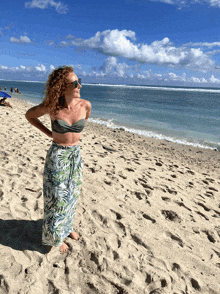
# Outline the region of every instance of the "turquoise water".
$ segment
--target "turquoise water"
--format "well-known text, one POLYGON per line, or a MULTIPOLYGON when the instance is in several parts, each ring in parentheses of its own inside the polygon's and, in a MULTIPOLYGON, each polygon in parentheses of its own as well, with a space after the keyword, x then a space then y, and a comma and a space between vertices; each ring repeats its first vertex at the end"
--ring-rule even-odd
MULTIPOLYGON (((149 137, 161 139, 166 139, 174 142, 220 150, 220 89, 181 88, 163 87, 139 86, 117 85, 101 85, 83 84, 81 91, 81 98, 89 100, 92 104, 92 111, 90 121, 94 122, 114 128, 123 128, 126 130, 149 137)), ((8 94, 10 87, 17 87, 21 93, 21 95, 13 93, 14 97, 25 100, 33 104, 39 104, 43 95, 44 83, 30 82, 2 81, 1 79, 0 84, 2 88, 6 86, 8 94)))

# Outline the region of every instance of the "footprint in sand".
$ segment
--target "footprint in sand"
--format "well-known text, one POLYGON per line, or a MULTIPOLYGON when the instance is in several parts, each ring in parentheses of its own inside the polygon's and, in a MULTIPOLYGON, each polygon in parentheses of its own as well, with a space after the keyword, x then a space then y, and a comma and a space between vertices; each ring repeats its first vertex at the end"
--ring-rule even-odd
POLYGON ((141 237, 136 234, 131 234, 132 240, 137 244, 141 246, 142 246, 148 250, 150 250, 150 247, 147 245, 146 245, 144 241, 142 241, 141 237))
POLYGON ((138 200, 147 199, 147 195, 145 193, 139 192, 134 192, 134 194, 137 198, 138 200))
POLYGON ((212 215, 212 217, 215 217, 220 218, 220 211, 215 210, 213 211, 217 214, 212 215))
POLYGON ((9 293, 9 286, 4 276, 4 275, 1 274, 0 277, 0 290, 4 292, 1 293, 9 293))
POLYGON ((168 286, 167 280, 162 278, 162 279, 160 278, 155 281, 155 277, 150 275, 151 274, 146 273, 146 279, 145 281, 147 285, 147 288, 145 288, 149 291, 146 293, 153 294, 162 294, 169 293, 162 289, 168 286))
POLYGON ((215 231, 216 231, 220 239, 220 226, 216 226, 218 227, 215 227, 215 231))
POLYGON ((118 221, 114 221, 113 224, 113 228, 114 226, 116 233, 117 231, 117 234, 123 237, 125 237, 127 235, 126 230, 126 228, 123 223, 118 221))
POLYGON ((162 215, 166 218, 164 219, 167 219, 171 221, 180 223, 181 222, 181 218, 177 215, 177 213, 171 210, 163 210, 161 211, 162 215))
POLYGON ((174 174, 172 174, 171 176, 172 178, 176 178, 178 177, 174 174))
POLYGON ((209 185, 209 182, 207 180, 203 180, 201 181, 207 185, 209 185))
POLYGON ((191 278, 190 280, 192 287, 196 290, 200 291, 201 289, 200 285, 199 285, 198 281, 194 280, 196 279, 191 278))
POLYGON ((213 187, 209 187, 209 190, 216 192, 218 192, 218 190, 217 189, 213 187))
POLYGON ((126 168, 124 169, 130 172, 135 172, 135 170, 131 168, 126 168))
POLYGON ((151 221, 153 223, 157 222, 156 221, 156 220, 152 218, 148 215, 142 212, 143 216, 143 218, 144 218, 151 221))
POLYGON ((214 196, 213 192, 209 191, 206 191, 206 193, 204 195, 210 198, 214 197, 214 196))
POLYGON ((181 270, 181 268, 179 264, 175 263, 173 263, 172 266, 172 271, 176 272, 180 277, 182 275, 181 270))
POLYGON ((107 218, 102 216, 98 211, 94 210, 93 209, 92 214, 93 218, 97 220, 102 224, 100 225, 106 227, 108 223, 107 218))
POLYGON ((151 206, 151 204, 148 199, 148 196, 151 196, 151 191, 147 191, 146 189, 146 194, 142 192, 136 191, 132 192, 131 190, 131 195, 135 195, 138 200, 144 200, 145 202, 146 203, 151 206))
POLYGON ((171 188, 167 188, 167 190, 170 194, 177 195, 177 191, 175 191, 175 190, 171 188))
POLYGON ((4 192, 1 190, 0 191, 0 201, 4 200, 3 199, 4 192))
POLYGON ((117 212, 111 209, 109 210, 111 211, 113 216, 118 220, 122 219, 122 218, 121 214, 120 214, 117 212))
POLYGON ((208 240, 212 243, 215 243, 216 241, 215 237, 214 232, 212 232, 209 230, 205 230, 203 231, 207 236, 208 240))
POLYGON ((100 166, 94 163, 93 166, 88 168, 92 173, 95 173, 101 171, 102 167, 103 166, 100 166))
POLYGON ((111 179, 106 179, 103 181, 106 185, 111 186, 117 182, 118 182, 118 179, 117 178, 112 176, 110 177, 110 175, 108 175, 110 178, 111 179))
POLYGON ((175 241, 182 247, 183 247, 183 242, 181 238, 177 236, 176 236, 170 232, 166 232, 166 236, 171 238, 171 239, 175 241))
POLYGON ((189 211, 193 211, 191 209, 186 206, 185 205, 183 202, 178 201, 174 201, 175 203, 181 207, 183 207, 189 211))
POLYGON ((209 211, 212 210, 203 204, 204 203, 199 202, 197 204, 202 207, 205 211, 209 211))
POLYGON ((194 174, 196 173, 190 170, 187 170, 187 174, 188 173, 192 175, 196 175, 194 174))
POLYGON ((209 218, 204 215, 204 214, 199 211, 195 211, 198 215, 202 216, 205 220, 209 221, 209 218))
POLYGON ((161 197, 163 201, 170 202, 172 200, 168 197, 161 197))
POLYGON ((125 175, 120 171, 118 174, 121 178, 126 179, 127 179, 127 176, 125 175))
POLYGON ((153 187, 148 184, 147 185, 145 180, 142 180, 141 184, 143 187, 143 188, 152 190, 153 192, 154 188, 153 187))
POLYGON ((157 162, 154 164, 161 167, 163 164, 161 162, 157 162))
MULTIPOLYGON (((184 280, 183 276, 184 278, 184 273, 183 273, 179 264, 175 263, 173 263, 172 266, 172 271, 176 273, 179 277, 179 279, 180 277, 183 283, 183 280, 185 285, 186 283, 184 280)), ((189 280, 191 285, 195 290, 200 291, 201 289, 200 285, 199 285, 198 281, 193 278, 189 278, 191 279, 189 280)), ((188 291, 186 292, 187 294, 188 292, 188 291)), ((184 293, 185 293, 185 292, 181 292, 184 293)), ((187 289, 187 286, 186 287, 187 289)))

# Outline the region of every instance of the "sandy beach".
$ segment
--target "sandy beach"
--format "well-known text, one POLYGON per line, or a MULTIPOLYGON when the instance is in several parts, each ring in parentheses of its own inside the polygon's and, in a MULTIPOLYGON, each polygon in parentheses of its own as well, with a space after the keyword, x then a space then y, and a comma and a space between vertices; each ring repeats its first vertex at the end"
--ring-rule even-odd
MULTIPOLYGON (((114 130, 89 122, 82 133, 81 147, 84 164, 84 179, 73 226, 81 238, 77 241, 67 238, 66 241, 70 248, 68 253, 61 254, 58 247, 53 247, 49 254, 41 243, 41 231, 43 212, 42 175, 46 153, 52 140, 29 124, 24 115, 30 105, 13 98, 9 100, 13 108, 0 106, 0 135, 0 294, 52 294, 94 294, 192 294, 197 293, 220 294, 220 152, 208 149, 202 149, 139 136, 118 129, 114 130)), ((49 117, 45 116, 41 120, 50 128, 49 117)))

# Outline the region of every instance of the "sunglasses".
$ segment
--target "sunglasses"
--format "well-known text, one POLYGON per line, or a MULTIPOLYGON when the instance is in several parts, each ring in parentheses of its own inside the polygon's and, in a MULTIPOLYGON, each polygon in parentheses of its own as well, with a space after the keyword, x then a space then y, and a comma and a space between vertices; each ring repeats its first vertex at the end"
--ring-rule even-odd
POLYGON ((78 82, 77 80, 71 83, 73 86, 74 84, 75 89, 76 87, 77 89, 78 85, 81 85, 81 78, 78 78, 78 82))

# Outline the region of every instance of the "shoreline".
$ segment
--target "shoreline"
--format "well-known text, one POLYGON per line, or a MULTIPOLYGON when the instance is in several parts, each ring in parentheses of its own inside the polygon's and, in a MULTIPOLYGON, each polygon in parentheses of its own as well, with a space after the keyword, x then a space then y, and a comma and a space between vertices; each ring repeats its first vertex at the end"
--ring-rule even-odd
MULTIPOLYGON (((94 132, 100 136, 106 136, 110 139, 115 140, 119 142, 125 142, 129 145, 137 145, 151 152, 157 152, 161 154, 165 153, 169 158, 173 157, 175 152, 175 156, 183 161, 186 160, 187 163, 192 163, 198 166, 205 164, 216 169, 220 168, 220 152, 216 150, 188 145, 174 142, 164 139, 160 139, 132 133, 121 128, 116 129, 95 123, 89 121, 86 128, 88 132, 94 132)), ((10 101, 17 106, 17 105, 21 105, 21 108, 27 110, 34 105, 26 101, 22 101, 16 98, 12 97, 10 101)), ((47 124, 48 128, 51 128, 49 116, 46 116, 41 119, 47 124)), ((13 108, 4 107, 5 110, 13 111, 13 108)), ((84 131, 82 134, 80 141, 82 141, 84 137, 84 131)), ((49 138, 45 138, 46 140, 51 141, 49 138)), ((35 130, 40 134, 41 131, 35 130)), ((30 126, 34 129, 36 128, 30 126)))
MULTIPOLYGON (((190 139, 192 140, 197 140, 194 142, 190 142, 190 140, 187 141, 186 139, 182 138, 176 138, 171 136, 173 135, 168 135, 158 134, 148 130, 144 130, 132 128, 125 125, 126 126, 120 125, 115 125, 114 122, 112 126, 108 125, 111 124, 111 119, 94 118, 90 117, 89 122, 92 123, 114 130, 122 130, 131 134, 134 134, 146 138, 160 140, 167 142, 170 142, 175 144, 186 145, 186 146, 212 150, 220 152, 220 143, 218 142, 209 142, 209 146, 204 144, 197 139, 193 138, 190 139)), ((21 95, 17 96, 22 99, 21 100, 16 97, 11 96, 13 97, 11 98, 17 99, 26 103, 32 107, 33 106, 37 105, 37 104, 28 100, 21 94, 21 95)), ((16 96, 19 94, 15 94, 16 96)))
MULTIPOLYGON (((173 142, 165 139, 161 139, 152 137, 148 137, 127 131, 122 128, 116 128, 116 129, 102 125, 92 122, 88 122, 87 125, 88 132, 93 131, 97 133, 101 136, 106 136, 111 139, 125 142, 130 145, 134 140, 134 145, 138 144, 139 145, 146 148, 152 152, 161 150, 161 151, 166 153, 166 155, 172 158, 174 151, 181 157, 190 163, 191 161, 195 163, 199 166, 203 163, 207 161, 211 163, 210 165, 214 166, 216 168, 220 168, 220 152, 209 148, 197 147, 196 146, 173 142), (183 154, 187 151, 187 155, 183 154)), ((34 106, 28 101, 23 101, 13 97, 9 100, 16 104, 24 106, 26 110, 34 106)), ((47 124, 50 129, 50 118, 46 116, 42 118, 47 124)), ((83 139, 84 134, 82 131, 81 142, 83 139)), ((51 139, 45 138, 49 141, 51 139)), ((5 109, 9 109, 6 106, 5 109)), ((37 132, 41 132, 37 130, 37 132)))
MULTIPOLYGON (((79 242, 66 237, 70 253, 61 254, 56 246, 47 254, 41 243, 41 231, 43 212, 42 175, 46 153, 52 141, 25 120, 24 113, 32 106, 24 102, 13 98, 9 101, 13 108, 0 107, 0 121, 1 125, 0 138, 1 149, 0 154, 1 163, 0 168, 0 272, 1 276, 0 293, 48 293, 52 292, 84 294, 113 294, 118 293, 141 294, 158 293, 169 294, 186 293, 219 294, 220 258, 220 197, 220 153, 209 149, 197 148, 133 134, 125 131, 112 129, 93 123, 87 123, 80 140, 84 169, 83 183, 74 221, 74 228, 80 236, 79 242)), ((50 128, 49 116, 39 118, 50 128)))
POLYGON ((154 133, 151 131, 140 130, 123 126, 119 126, 115 125, 111 127, 112 126, 108 126, 109 122, 111 125, 111 120, 96 118, 97 119, 90 118, 90 122, 112 129, 117 130, 121 130, 137 135, 142 136, 146 138, 152 138, 158 140, 163 140, 167 142, 171 142, 175 144, 185 145, 188 146, 205 149, 208 149, 216 151, 220 151, 220 146, 219 144, 215 142, 211 142, 215 147, 208 146, 204 145, 201 145, 203 144, 198 142, 196 143, 190 142, 180 138, 179 139, 175 139, 170 136, 154 133), (152 137, 151 135, 144 135, 148 133, 152 133, 152 137), (219 146, 217 146, 215 145, 219 145, 219 146))

